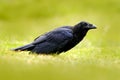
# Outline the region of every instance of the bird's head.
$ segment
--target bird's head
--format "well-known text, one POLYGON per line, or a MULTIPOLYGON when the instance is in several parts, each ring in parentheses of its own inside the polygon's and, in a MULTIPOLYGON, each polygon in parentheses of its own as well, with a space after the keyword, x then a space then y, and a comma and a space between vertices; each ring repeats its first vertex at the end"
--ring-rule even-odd
POLYGON ((84 21, 81 22, 74 26, 76 27, 76 28, 84 30, 96 29, 96 25, 95 27, 94 25, 84 21))
POLYGON ((73 27, 73 33, 79 35, 87 35, 85 34, 89 31, 87 30, 96 29, 96 25, 95 27, 94 25, 84 21, 83 21, 79 23, 73 27))

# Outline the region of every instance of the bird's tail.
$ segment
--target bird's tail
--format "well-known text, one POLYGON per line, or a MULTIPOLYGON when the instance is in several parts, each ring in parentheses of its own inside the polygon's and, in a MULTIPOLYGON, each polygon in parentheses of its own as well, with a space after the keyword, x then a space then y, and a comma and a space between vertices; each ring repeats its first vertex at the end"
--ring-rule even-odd
POLYGON ((29 51, 31 50, 36 46, 32 44, 27 44, 27 45, 13 49, 10 50, 15 51, 29 51))

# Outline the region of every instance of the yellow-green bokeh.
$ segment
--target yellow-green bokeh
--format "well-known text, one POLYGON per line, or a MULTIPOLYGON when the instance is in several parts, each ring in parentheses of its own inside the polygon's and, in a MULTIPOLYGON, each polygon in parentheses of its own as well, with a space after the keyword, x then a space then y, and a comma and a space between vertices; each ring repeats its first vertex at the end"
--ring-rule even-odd
POLYGON ((15 38, 16 39, 21 40, 25 40, 29 39, 31 40, 41 34, 51 30, 57 27, 67 25, 74 25, 79 22, 83 20, 90 22, 94 24, 98 27, 98 29, 93 31, 89 32, 89 35, 87 35, 87 39, 91 41, 94 45, 99 46, 118 46, 120 45, 119 40, 120 40, 119 33, 120 35, 119 28, 120 30, 119 26, 120 26, 119 22, 120 14, 119 16, 120 10, 120 4, 119 6, 120 1, 118 0, 93 0, 68 0, 70 1, 62 0, 17 0, 0 0, 0 38, 2 38, 1 40, 8 38, 11 39, 15 38))

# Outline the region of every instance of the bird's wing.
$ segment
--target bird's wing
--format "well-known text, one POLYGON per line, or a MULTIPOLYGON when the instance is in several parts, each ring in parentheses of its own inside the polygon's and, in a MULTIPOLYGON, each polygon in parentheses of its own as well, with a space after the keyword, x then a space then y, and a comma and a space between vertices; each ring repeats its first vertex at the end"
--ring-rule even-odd
POLYGON ((35 44, 39 44, 46 41, 47 40, 47 36, 46 35, 42 35, 38 37, 33 41, 34 42, 31 44, 37 45, 35 44))
POLYGON ((58 43, 60 43, 64 41, 65 40, 69 39, 73 37, 72 32, 73 34, 72 29, 69 29, 72 27, 64 26, 66 27, 61 27, 54 30, 45 34, 38 37, 34 40, 33 44, 37 44, 47 41, 49 42, 50 40, 50 42, 54 41, 58 43))
POLYGON ((59 28, 57 29, 56 29, 44 35, 43 35, 40 37, 34 40, 36 41, 32 42, 37 45, 36 46, 33 51, 33 52, 42 53, 48 53, 55 52, 66 45, 70 40, 71 42, 72 37, 73 39, 73 34, 71 33, 73 33, 71 29, 65 28, 59 28))
POLYGON ((61 43, 65 41, 65 40, 69 40, 73 38, 73 34, 71 33, 73 33, 71 29, 63 28, 59 28, 55 30, 48 34, 47 33, 47 38, 48 40, 47 41, 58 43, 61 43))

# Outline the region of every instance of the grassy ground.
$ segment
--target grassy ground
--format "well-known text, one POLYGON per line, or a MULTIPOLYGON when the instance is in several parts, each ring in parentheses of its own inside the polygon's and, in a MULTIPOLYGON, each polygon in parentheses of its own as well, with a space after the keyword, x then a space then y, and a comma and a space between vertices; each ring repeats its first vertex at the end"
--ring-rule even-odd
POLYGON ((119 6, 120 1, 118 0, 102 0, 98 1, 94 0, 86 0, 82 1, 78 0, 74 1, 73 0, 69 0, 69 2, 64 0, 59 1, 55 0, 47 0, 49 1, 41 0, 10 0, 12 1, 6 0, 0 0, 0 80, 119 80, 120 78, 120 38, 119 34, 120 34, 119 28, 120 24, 119 21, 120 15, 120 4, 119 6), (98 28, 94 30, 89 31, 87 35, 83 41, 74 48, 71 50, 65 53, 63 53, 59 55, 36 55, 30 54, 27 52, 13 52, 9 49, 14 48, 28 43, 41 34, 51 30, 57 27, 67 25, 73 25, 77 23, 83 20, 84 20, 95 24, 98 28))

